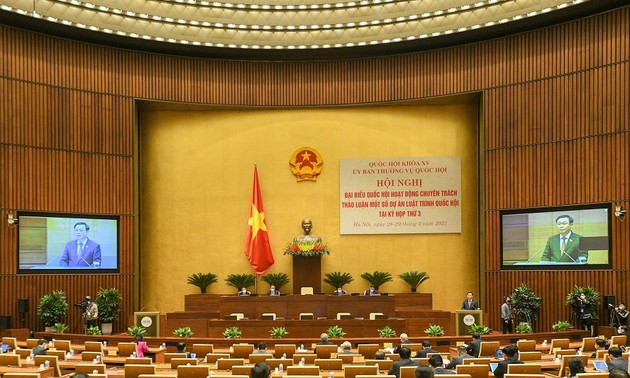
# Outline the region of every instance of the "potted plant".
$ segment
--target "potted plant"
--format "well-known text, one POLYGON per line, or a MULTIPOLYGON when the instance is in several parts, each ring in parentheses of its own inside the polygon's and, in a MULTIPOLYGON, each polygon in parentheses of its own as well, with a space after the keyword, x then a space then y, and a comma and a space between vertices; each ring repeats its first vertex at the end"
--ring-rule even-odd
POLYGON ((237 291, 243 288, 247 288, 253 286, 255 283, 255 278, 253 274, 230 274, 225 280, 228 286, 231 286, 237 289, 237 291))
POLYGON ((52 292, 43 296, 38 303, 37 314, 49 333, 52 326, 56 323, 60 323, 66 316, 68 305, 64 291, 58 290, 53 290, 52 292))
POLYGON ((212 284, 217 282, 218 278, 217 274, 209 273, 195 273, 190 275, 187 279, 187 283, 196 286, 200 289, 201 293, 203 294, 207 292, 207 287, 212 284))
POLYGON ((128 333, 130 336, 134 336, 134 337, 140 334, 145 335, 147 330, 144 327, 140 326, 131 326, 133 327, 128 327, 128 333))
POLYGON ((270 336, 271 338, 280 339, 285 337, 288 333, 285 327, 273 327, 270 332, 270 336))
POLYGON ((565 331, 570 328, 571 328, 571 323, 567 321, 561 320, 559 320, 552 325, 552 330, 555 331, 565 331))
POLYGON ((337 325, 332 325, 334 326, 329 327, 327 331, 329 338, 341 338, 346 334, 343 330, 342 328, 337 325))
POLYGON ((408 284, 409 284, 410 288, 413 293, 417 292, 417 288, 421 283, 430 278, 426 272, 410 271, 400 274, 398 277, 400 278, 408 284))
POLYGON ((515 332, 519 334, 530 333, 532 333, 531 325, 525 322, 519 322, 515 327, 515 332))
POLYGON ((326 273, 323 281, 331 286, 336 289, 350 283, 355 280, 350 273, 342 272, 332 272, 330 273, 326 273))
POLYGON ((388 326, 385 326, 385 327, 381 329, 377 329, 377 331, 379 335, 380 338, 387 338, 396 337, 396 333, 393 329, 388 326))
POLYGON ((513 304, 513 313, 515 316, 517 322, 525 322, 531 325, 537 318, 540 312, 540 310, 542 299, 536 295, 537 294, 525 284, 521 284, 521 286, 515 288, 511 296, 513 304))
POLYGON ((288 274, 284 273, 271 273, 261 277, 262 280, 270 286, 275 286, 276 290, 280 291, 281 287, 282 287, 289 283, 290 280, 288 274))
POLYGON ((370 284, 374 286, 376 290, 379 290, 379 287, 385 283, 393 281, 392 275, 387 272, 376 271, 372 273, 366 272, 361 274, 361 278, 367 280, 370 284))
POLYGON ((426 334, 430 336, 436 336, 434 337, 440 336, 444 336, 445 333, 444 332, 443 328, 439 325, 434 325, 430 324, 428 328, 424 330, 425 334, 426 334))
POLYGON ((101 322, 102 332, 107 335, 112 334, 112 323, 117 320, 120 312, 121 302, 122 297, 116 288, 100 288, 97 294, 95 301, 98 307, 98 317, 101 322))
POLYGON ((55 333, 64 333, 69 330, 69 326, 63 323, 55 323, 52 327, 52 332, 55 333))
POLYGON ((223 336, 228 339, 232 339, 241 338, 241 331, 236 326, 232 326, 225 329, 223 333, 223 336))
POLYGON ((100 335, 102 334, 100 328, 97 326, 91 326, 86 328, 86 334, 89 335, 100 335))
POLYGON ((181 338, 188 338, 192 337, 193 333, 190 327, 191 326, 186 326, 174 330, 173 333, 175 335, 181 338))
POLYGON ((469 327, 469 333, 472 334, 478 334, 482 335, 486 334, 490 334, 490 330, 487 326, 480 324, 474 324, 469 327))

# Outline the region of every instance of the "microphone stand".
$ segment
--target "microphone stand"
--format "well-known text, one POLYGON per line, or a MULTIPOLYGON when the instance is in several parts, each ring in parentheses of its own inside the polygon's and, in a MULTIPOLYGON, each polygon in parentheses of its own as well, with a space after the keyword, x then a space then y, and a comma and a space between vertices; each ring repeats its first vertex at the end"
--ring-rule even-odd
POLYGON ((544 247, 539 249, 538 250, 534 255, 533 255, 529 258, 528 258, 526 262, 530 262, 543 251, 544 247))
POLYGON ((571 258, 572 262, 576 263, 578 262, 567 253, 565 252, 567 251, 562 251, 563 255, 566 255, 570 260, 571 258))

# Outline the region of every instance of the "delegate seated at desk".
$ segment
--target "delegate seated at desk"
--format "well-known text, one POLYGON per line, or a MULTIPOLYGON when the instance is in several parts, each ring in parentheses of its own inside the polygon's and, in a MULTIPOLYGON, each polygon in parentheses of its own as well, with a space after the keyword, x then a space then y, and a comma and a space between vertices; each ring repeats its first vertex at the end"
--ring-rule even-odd
POLYGON ((548 238, 540 262, 563 262, 586 263, 588 259, 588 252, 584 250, 580 250, 580 241, 581 235, 575 233, 571 230, 574 220, 570 215, 561 215, 556 218, 556 224, 559 233, 548 238))
POLYGON ((280 291, 276 289, 274 285, 272 285, 271 284, 270 289, 267 293, 268 296, 277 296, 281 295, 280 291))

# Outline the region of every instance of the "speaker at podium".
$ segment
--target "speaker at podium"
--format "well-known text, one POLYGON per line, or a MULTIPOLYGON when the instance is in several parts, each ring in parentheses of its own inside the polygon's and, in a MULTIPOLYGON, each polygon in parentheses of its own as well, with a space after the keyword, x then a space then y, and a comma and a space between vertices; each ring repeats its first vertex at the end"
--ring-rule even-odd
POLYGON ((456 310, 456 334, 460 336, 463 335, 468 335, 470 326, 474 324, 483 324, 483 314, 482 310, 456 310))
POLYGON ((151 336, 155 337, 159 336, 160 329, 159 322, 160 312, 134 312, 134 325, 144 327, 146 330, 145 336, 151 336))

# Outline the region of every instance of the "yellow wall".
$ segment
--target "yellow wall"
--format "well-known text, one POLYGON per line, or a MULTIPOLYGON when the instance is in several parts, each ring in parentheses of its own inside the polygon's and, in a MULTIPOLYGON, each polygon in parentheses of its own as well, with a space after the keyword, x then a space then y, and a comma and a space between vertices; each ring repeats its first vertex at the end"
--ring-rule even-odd
MULTIPOLYGON (((257 163, 269 234, 276 262, 269 272, 285 272, 291 276, 291 257, 281 254, 285 244, 301 232, 300 223, 305 217, 313 220, 313 232, 329 244, 332 254, 322 258, 322 274, 333 271, 350 272, 356 279, 346 289, 352 292, 363 291, 368 283, 359 277, 364 271, 386 270, 397 278, 380 289, 392 293, 409 291, 408 286, 396 275, 411 270, 427 271, 431 277, 420 286, 419 292, 433 292, 434 308, 449 310, 457 308, 468 290, 478 291, 478 104, 384 106, 277 110, 140 111, 140 248, 141 276, 140 307, 167 312, 184 310, 184 294, 198 293, 198 289, 186 283, 187 275, 199 272, 211 272, 219 275, 219 282, 209 287, 210 293, 234 293, 223 281, 230 273, 253 273, 243 252, 252 187, 253 167, 257 163), (339 160, 349 158, 421 156, 462 156, 462 234, 376 235, 339 235, 339 160), (324 168, 317 182, 297 182, 290 171, 288 162, 293 151, 302 146, 314 147, 324 158, 324 168)), ((265 292, 268 286, 260 281, 257 292, 265 292)), ((324 283, 323 290, 333 290, 324 283)))

